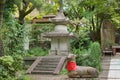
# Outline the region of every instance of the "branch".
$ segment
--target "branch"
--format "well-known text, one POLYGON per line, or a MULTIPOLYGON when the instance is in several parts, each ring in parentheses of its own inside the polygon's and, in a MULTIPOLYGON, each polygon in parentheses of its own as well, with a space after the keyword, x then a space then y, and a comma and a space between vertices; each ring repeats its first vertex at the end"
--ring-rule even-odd
POLYGON ((24 11, 26 11, 29 4, 30 3, 24 0, 23 1, 23 5, 24 3, 23 7, 24 11))
POLYGON ((92 21, 93 31, 95 31, 95 28, 94 19, 92 15, 92 21))
POLYGON ((33 5, 28 11, 26 11, 24 15, 26 15, 33 11, 35 8, 33 5))

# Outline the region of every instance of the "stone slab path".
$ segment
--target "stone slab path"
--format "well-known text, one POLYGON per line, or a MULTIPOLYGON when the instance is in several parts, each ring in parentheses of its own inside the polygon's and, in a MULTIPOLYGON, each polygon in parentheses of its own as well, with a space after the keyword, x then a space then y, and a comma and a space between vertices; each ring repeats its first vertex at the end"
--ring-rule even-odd
POLYGON ((104 56, 104 57, 102 61, 102 71, 99 77, 100 80, 120 80, 120 53, 119 53, 114 56, 104 56))

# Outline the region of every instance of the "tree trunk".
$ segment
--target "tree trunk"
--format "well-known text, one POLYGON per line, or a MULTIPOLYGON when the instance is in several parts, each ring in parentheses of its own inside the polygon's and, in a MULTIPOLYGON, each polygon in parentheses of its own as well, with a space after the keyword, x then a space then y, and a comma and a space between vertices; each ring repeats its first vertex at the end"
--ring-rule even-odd
POLYGON ((24 24, 24 17, 26 17, 20 14, 18 21, 19 20, 18 22, 22 25, 24 24))
MULTIPOLYGON (((3 14, 5 2, 5 0, 0 0, 0 34, 1 33, 1 29, 3 18, 3 14)), ((0 56, 3 56, 3 50, 2 39, 1 34, 0 35, 0 56)))
POLYGON ((5 0, 0 0, 0 29, 2 25, 3 16, 4 6, 5 0))
POLYGON ((91 32, 90 35, 90 39, 93 41, 99 41, 100 43, 100 36, 99 38, 100 34, 101 23, 100 19, 99 21, 97 16, 96 15, 97 21, 95 26, 94 18, 92 16, 92 22, 91 20, 92 26, 91 30, 90 28, 91 32))

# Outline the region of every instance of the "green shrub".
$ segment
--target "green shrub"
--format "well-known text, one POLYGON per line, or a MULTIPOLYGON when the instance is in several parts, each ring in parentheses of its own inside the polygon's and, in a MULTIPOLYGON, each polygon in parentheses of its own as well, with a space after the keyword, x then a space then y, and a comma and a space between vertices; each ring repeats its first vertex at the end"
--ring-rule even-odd
POLYGON ((101 70, 101 51, 100 44, 97 42, 95 42, 91 44, 90 49, 90 55, 91 59, 90 62, 91 60, 91 65, 99 70, 101 70))
POLYGON ((91 43, 90 47, 87 51, 86 49, 81 50, 77 49, 73 49, 73 53, 77 55, 76 61, 78 65, 83 66, 90 66, 95 68, 99 70, 101 70, 101 51, 100 46, 98 42, 95 42, 91 43))
POLYGON ((4 56, 0 58, 0 80, 14 80, 15 78, 16 72, 22 69, 22 63, 23 61, 21 56, 15 55, 13 57, 11 56, 4 56))
POLYGON ((7 21, 3 24, 2 31, 2 37, 4 52, 4 54, 11 55, 15 53, 21 54, 22 52, 23 54, 24 49, 23 51, 23 47, 24 41, 23 43, 24 35, 27 34, 23 32, 26 32, 24 30, 24 26, 19 24, 18 22, 13 19, 11 19, 8 23, 7 21))
POLYGON ((89 59, 90 59, 90 55, 89 57, 90 52, 88 50, 84 49, 82 50, 78 49, 74 49, 73 52, 77 57, 76 58, 77 65, 88 66, 90 62, 89 59))

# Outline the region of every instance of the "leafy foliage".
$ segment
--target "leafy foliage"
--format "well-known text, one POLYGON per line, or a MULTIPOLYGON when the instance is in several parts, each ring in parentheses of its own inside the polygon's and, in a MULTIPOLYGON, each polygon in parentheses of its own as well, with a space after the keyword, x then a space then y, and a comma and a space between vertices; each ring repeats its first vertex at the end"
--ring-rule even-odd
POLYGON ((54 25, 52 24, 33 24, 32 27, 32 29, 30 33, 32 34, 30 34, 31 36, 30 41, 31 47, 38 46, 45 49, 48 48, 49 48, 49 42, 44 42, 46 43, 42 44, 40 43, 43 42, 47 40, 48 41, 48 39, 43 37, 43 33, 52 31, 54 27, 54 25), (45 44, 46 47, 44 47, 45 44), (41 44, 41 45, 40 46, 40 44, 41 44))
MULTIPOLYGON (((15 5, 14 7, 15 1, 16 0, 12 1, 14 0, 6 0, 5 5, 5 9, 4 9, 6 13, 6 11, 10 11, 14 12, 15 10, 15 5)), ((4 14, 5 14, 5 13, 4 12, 4 14)))
POLYGON ((66 16, 75 21, 77 19, 80 21, 76 23, 76 25, 80 23, 83 18, 87 19, 88 21, 89 22, 85 23, 89 28, 90 34, 90 39, 93 41, 100 41, 100 37, 97 35, 100 35, 100 30, 102 22, 104 19, 108 19, 112 20, 112 17, 113 19, 116 15, 115 10, 116 7, 117 9, 116 4, 116 2, 115 1, 103 0, 105 1, 101 0, 73 0, 75 1, 69 0, 70 1, 66 0, 68 1, 64 1, 65 5, 65 10, 64 8, 66 16))
POLYGON ((24 20, 26 16, 27 15, 32 12, 35 8, 41 8, 42 4, 44 1, 42 0, 15 0, 15 4, 19 13, 19 16, 18 21, 20 24, 24 24, 24 20))
POLYGON ((8 56, 4 56, 0 58, 0 79, 3 80, 14 80, 15 79, 15 75, 18 70, 21 70, 22 66, 22 57, 17 55, 12 56, 14 57, 8 56), (18 65, 18 63, 19 63, 19 64, 18 65))
POLYGON ((43 10, 44 14, 44 15, 51 14, 56 14, 58 11, 58 6, 59 8, 58 1, 59 0, 51 0, 51 3, 47 2, 48 1, 44 2, 43 6, 44 12, 43 10))
POLYGON ((15 80, 31 80, 29 76, 21 75, 23 76, 21 76, 15 80))
POLYGON ((48 54, 48 50, 40 48, 41 47, 35 47, 31 49, 25 53, 25 55, 26 57, 31 56, 44 56, 48 54))
POLYGON ((102 57, 101 52, 100 44, 98 42, 94 42, 95 43, 91 44, 90 49, 90 51, 91 62, 93 62, 91 64, 92 66, 98 68, 96 69, 101 70, 101 55, 102 57))
POLYGON ((2 32, 2 37, 4 48, 4 53, 7 54, 13 54, 20 53, 18 54, 22 53, 23 50, 24 52, 23 48, 23 38, 25 33, 24 32, 24 26, 23 26, 19 24, 13 19, 11 15, 7 16, 10 18, 8 19, 6 19, 3 25, 2 32))
MULTIPOLYGON (((95 42, 91 43, 90 47, 87 51, 86 49, 80 51, 79 49, 79 52, 75 53, 77 56, 77 57, 76 61, 78 65, 86 66, 90 66, 94 67, 99 70, 101 70, 101 51, 100 46, 98 42, 95 42)), ((74 53, 76 50, 73 51, 74 53)), ((78 48, 77 50, 78 51, 78 48)))
MULTIPOLYGON (((119 18, 120 12, 120 5, 119 0, 73 0, 64 0, 64 12, 66 16, 74 21, 75 23, 73 30, 78 36, 78 38, 71 41, 72 48, 74 53, 78 56, 77 59, 77 64, 82 65, 87 65, 92 66, 100 70, 101 54, 100 45, 97 43, 96 42, 91 44, 90 49, 89 47, 91 40, 95 41, 100 39, 99 34, 100 36, 100 30, 102 22, 105 19, 110 19, 114 21, 114 23, 119 25, 120 16, 119 18), (83 19, 83 18, 87 20, 85 23, 86 26, 81 26, 81 19, 83 19)), ((22 26, 17 23, 16 20, 14 20, 11 12, 15 11, 15 9, 18 9, 19 13, 19 22, 22 24, 25 22, 23 21, 26 15, 30 13, 34 8, 40 8, 41 14, 53 14, 57 13, 58 7, 59 7, 58 0, 51 0, 56 2, 51 4, 50 4, 45 1, 47 0, 6 0, 5 10, 4 14, 4 18, 5 22, 2 28, 2 35, 4 47, 4 51, 5 53, 11 55, 11 53, 13 57, 9 56, 6 56, 0 60, 1 61, 0 70, 1 76, 8 78, 10 78, 6 80, 14 80, 11 78, 14 74, 14 70, 16 70, 17 71, 21 64, 16 65, 14 65, 18 63, 16 61, 19 60, 18 62, 19 64, 21 60, 17 59, 18 55, 15 59, 14 54, 24 53, 23 52, 23 37, 25 36, 24 29, 24 25, 22 26), (9 74, 9 71, 13 71, 13 74, 9 74), (6 75, 10 75, 11 76, 6 76, 6 75), (7 64, 7 69, 6 67, 7 64)), ((36 27, 36 25, 32 27, 32 36, 31 43, 39 44, 39 41, 41 37, 42 33, 49 31, 53 29, 53 26, 48 25, 44 24, 42 27, 38 25, 36 27)), ((38 48, 34 48, 26 53, 28 53, 27 56, 34 54, 34 56, 38 56, 38 55, 42 56, 47 55, 48 51, 46 49, 42 49, 37 47, 38 48)), ((22 76, 20 80, 24 80, 24 78, 22 76)), ((5 80, 1 77, 0 79, 3 80, 5 80)))
MULTIPOLYGON (((83 27, 79 26, 79 30, 78 28, 77 32, 75 32, 77 34, 77 38, 76 38, 72 40, 71 41, 71 46, 73 50, 74 48, 77 49, 81 50, 84 49, 88 49, 88 47, 91 42, 90 43, 89 33, 88 29, 83 27)), ((72 30, 74 31, 74 29, 72 30)))
POLYGON ((68 73, 67 69, 63 68, 61 72, 62 76, 63 75, 69 74, 68 73))

